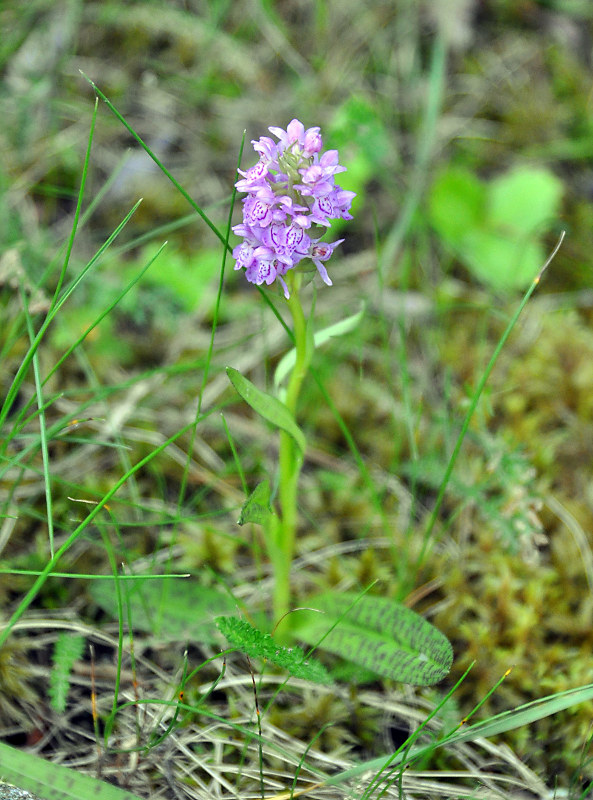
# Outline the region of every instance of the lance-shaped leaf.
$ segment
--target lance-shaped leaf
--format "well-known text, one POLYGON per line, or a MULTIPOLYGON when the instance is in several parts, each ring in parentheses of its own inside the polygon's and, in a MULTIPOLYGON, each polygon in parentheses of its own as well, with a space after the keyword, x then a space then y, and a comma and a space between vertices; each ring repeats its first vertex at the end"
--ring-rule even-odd
POLYGON ((254 658, 261 658, 287 670, 292 676, 318 683, 328 684, 332 682, 328 672, 320 662, 311 657, 306 657, 302 649, 296 646, 286 647, 277 643, 269 633, 265 633, 255 628, 244 620, 234 617, 219 617, 215 621, 218 628, 232 646, 254 658))
MULTIPOLYGON (((53 764, 34 754, 0 743, 0 774, 2 778, 46 800, 99 800, 141 800, 133 793, 61 765, 53 764)), ((6 797, 1 791, 7 791, 0 787, 0 797, 6 797)))
POLYGON ((449 673, 453 656, 451 645, 445 636, 420 615, 403 605, 390 599, 367 595, 360 597, 354 593, 320 595, 309 600, 307 604, 325 613, 312 615, 298 624, 296 634, 310 645, 315 645, 385 677, 414 685, 431 685, 443 679, 449 673))
MULTIPOLYGON (((321 346, 330 339, 344 335, 355 329, 364 316, 365 308, 362 304, 360 310, 354 314, 315 333, 313 337, 313 347, 317 348, 321 346)), ((296 364, 296 349, 292 348, 283 357, 280 361, 275 371, 274 378, 274 386, 279 387, 296 364)))
POLYGON ((292 414, 285 405, 276 398, 260 390, 252 383, 235 369, 227 366, 226 371, 229 378, 234 387, 247 404, 257 412, 260 416, 286 432, 294 439, 303 454, 306 446, 306 441, 304 435, 297 425, 292 414))
POLYGON ((241 526, 247 523, 254 523, 264 525, 273 513, 270 502, 270 485, 267 479, 258 484, 242 506, 241 512, 237 523, 241 526))

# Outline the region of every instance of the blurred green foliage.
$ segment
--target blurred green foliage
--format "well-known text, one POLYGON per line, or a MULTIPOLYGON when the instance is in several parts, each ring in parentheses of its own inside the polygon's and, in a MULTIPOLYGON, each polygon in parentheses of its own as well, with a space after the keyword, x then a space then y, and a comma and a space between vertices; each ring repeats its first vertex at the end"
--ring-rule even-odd
POLYGON ((546 262, 546 251, 541 241, 542 236, 557 225, 563 190, 562 183, 548 170, 523 166, 486 183, 467 169, 450 167, 438 177, 432 187, 429 199, 430 220, 436 231, 474 275, 484 284, 498 290, 526 289, 546 262))

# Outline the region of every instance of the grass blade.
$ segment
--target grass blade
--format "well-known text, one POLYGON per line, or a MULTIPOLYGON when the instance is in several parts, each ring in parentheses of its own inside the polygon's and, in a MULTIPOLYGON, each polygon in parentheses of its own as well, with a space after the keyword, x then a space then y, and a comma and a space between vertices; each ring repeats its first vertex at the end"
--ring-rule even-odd
POLYGON ((87 800, 91 797, 95 800, 140 800, 137 795, 66 767, 49 762, 33 754, 24 752, 0 742, 0 773, 4 779, 23 789, 37 794, 45 800, 87 800))
MULTIPOLYGON (((133 207, 75 279, 51 308, 22 361, 8 392, 0 413, 0 429, 6 420, 19 389, 34 356, 44 336, 46 331, 57 312, 80 283, 89 270, 115 239, 130 219, 142 201, 140 199, 133 207)), ((17 424, 21 420, 22 411, 17 420, 17 424)), ((8 438, 3 445, 7 446, 8 438)))
POLYGON ((447 743, 454 743, 474 740, 479 737, 486 737, 500 734, 544 718, 583 702, 593 699, 593 684, 589 684, 577 688, 545 697, 520 706, 509 711, 503 712, 488 720, 474 724, 449 738, 447 743))
POLYGON ((228 248, 227 237, 221 233, 210 219, 191 197, 187 192, 168 170, 156 155, 115 107, 90 78, 81 71, 82 75, 92 87, 94 91, 106 104, 111 111, 156 164, 163 173, 194 209, 223 244, 228 248))
POLYGON ((432 536, 451 476, 471 422, 481 396, 496 362, 509 336, 531 296, 537 287, 544 272, 556 255, 561 245, 565 235, 563 231, 556 246, 525 294, 502 335, 485 369, 477 386, 462 424, 462 426, 445 471, 423 539, 423 543, 420 552, 413 570, 410 570, 410 583, 413 585, 423 562, 432 536))
POLYGON ((127 480, 164 450, 192 427, 193 423, 186 425, 149 453, 126 472, 109 490, 93 508, 85 519, 75 529, 51 558, 32 586, 25 595, 5 625, 0 634, 0 648, 4 645, 13 627, 31 604, 50 575, 55 569, 59 561, 97 515, 127 480))

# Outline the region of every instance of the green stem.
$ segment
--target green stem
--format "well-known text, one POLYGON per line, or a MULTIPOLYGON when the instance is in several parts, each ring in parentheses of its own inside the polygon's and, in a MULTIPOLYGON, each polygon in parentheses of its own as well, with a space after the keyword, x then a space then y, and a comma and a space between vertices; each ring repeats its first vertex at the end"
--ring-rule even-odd
MULTIPOLYGON (((279 486, 278 495, 280 510, 280 516, 273 532, 274 544, 273 560, 275 576, 274 599, 274 616, 276 625, 290 609, 290 570, 293 559, 297 524, 297 497, 298 481, 303 461, 303 455, 292 437, 286 431, 281 431, 279 453, 279 486)), ((311 354, 307 344, 307 324, 299 297, 301 278, 300 274, 295 274, 287 304, 292 315, 296 355, 296 360, 288 385, 285 404, 295 418, 300 390, 310 362, 311 354)))

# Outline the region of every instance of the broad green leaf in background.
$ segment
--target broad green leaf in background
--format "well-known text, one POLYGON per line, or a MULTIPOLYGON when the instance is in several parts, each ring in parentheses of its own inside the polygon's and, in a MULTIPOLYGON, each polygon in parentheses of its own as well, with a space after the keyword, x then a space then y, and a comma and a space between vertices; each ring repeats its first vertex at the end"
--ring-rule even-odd
POLYGON ((86 339, 86 346, 91 348, 95 356, 106 360, 115 353, 124 361, 133 357, 134 351, 129 341, 119 333, 118 315, 129 317, 138 327, 148 325, 164 331, 172 330, 179 321, 180 314, 194 312, 211 288, 220 270, 221 250, 214 248, 204 249, 188 254, 169 246, 163 252, 163 247, 153 243, 142 248, 133 260, 118 257, 106 262, 100 274, 90 274, 79 292, 78 302, 67 305, 61 312, 51 330, 51 337, 56 347, 66 349, 100 318, 101 324, 91 330, 86 339), (141 282, 134 292, 123 293, 119 299, 115 314, 105 313, 113 309, 122 281, 128 281, 130 286, 136 281, 141 267, 143 273, 141 282))
MULTIPOLYGON (((384 171, 387 163, 393 164, 396 158, 393 138, 386 129, 379 110, 368 96, 361 94, 349 94, 347 98, 336 110, 329 126, 324 140, 328 146, 339 150, 342 162, 348 165, 347 171, 339 176, 338 182, 342 188, 356 192, 357 196, 354 201, 354 207, 364 202, 365 185, 379 172, 384 171)), ((343 220, 336 220, 332 225, 332 230, 339 231, 343 224, 343 220)))
POLYGON ((443 679, 450 671, 453 655, 451 645, 445 636, 416 612, 393 600, 369 595, 359 596, 354 593, 317 595, 306 603, 324 614, 302 614, 303 622, 299 618, 295 631, 297 636, 309 644, 328 651, 385 677, 415 685, 431 685, 443 679))
POLYGON ((140 800, 137 795, 66 767, 49 762, 36 755, 19 750, 0 742, 0 776, 5 780, 21 788, 38 795, 44 800, 106 800, 140 800))
POLYGON ((465 169, 451 167, 437 177, 432 187, 429 199, 429 211, 431 223, 443 239, 454 248, 459 247, 468 231, 478 229, 484 222, 486 211, 486 187, 475 174, 465 169))
POLYGON ((562 182, 551 172, 543 168, 523 167, 512 170, 488 182, 482 181, 470 171, 462 168, 450 167, 439 175, 432 186, 428 206, 430 221, 439 235, 477 279, 498 290, 524 289, 531 283, 545 262, 546 253, 540 237, 548 232, 558 218, 563 191, 562 182))
POLYGON ((458 250, 459 256, 478 279, 496 289, 505 290, 528 286, 544 264, 546 257, 543 247, 539 242, 518 235, 512 238, 493 230, 474 229, 468 232, 458 250))
POLYGON ((304 435, 297 425, 291 413, 285 405, 273 396, 263 392, 235 369, 227 366, 227 375, 236 390, 249 406, 265 419, 286 432, 294 439, 303 454, 307 446, 304 435))
POLYGON ((523 233, 526 237, 546 231, 542 228, 554 221, 557 216, 563 193, 563 185, 560 179, 546 169, 529 167, 520 167, 491 180, 488 193, 488 217, 491 223, 501 229, 506 228, 514 233, 523 233))
MULTIPOLYGON (((314 336, 314 345, 316 349, 321 346, 331 338, 341 336, 355 329, 364 316, 364 305, 361 305, 360 310, 354 314, 315 333, 314 336)), ((276 387, 280 386, 286 377, 292 370, 296 362, 296 351, 293 347, 279 362, 274 375, 274 384, 276 387)))
POLYGON ((255 628, 245 621, 236 617, 221 617, 216 620, 217 626, 231 645, 252 658, 261 658, 288 671, 292 676, 318 683, 327 684, 332 683, 331 677, 323 665, 312 657, 306 657, 303 651, 297 647, 285 647, 276 642, 269 633, 265 633, 255 628))
POLYGON ((241 511, 238 523, 241 526, 247 523, 254 523, 264 525, 273 513, 270 503, 270 496, 271 494, 269 481, 265 480, 258 484, 243 505, 241 511))
MULTIPOLYGON (((181 252, 170 245, 166 250, 154 263, 144 279, 146 285, 159 286, 173 294, 182 305, 185 311, 190 312, 195 310, 220 271, 221 256, 220 248, 199 249, 192 253, 181 252)), ((142 263, 152 258, 158 249, 157 244, 149 244, 141 252, 138 261, 142 263)), ((128 272, 130 267, 125 264, 121 266, 128 272)), ((132 266, 137 269, 136 261, 132 266)))
MULTIPOLYGON (((231 597, 215 588, 201 585, 195 578, 168 581, 164 590, 159 581, 152 580, 128 582, 125 589, 128 595, 132 618, 131 623, 134 630, 147 632, 157 635, 164 641, 190 641, 212 643, 216 640, 214 617, 235 611, 235 604, 231 597)), ((117 597, 114 582, 110 580, 93 581, 89 590, 94 600, 102 609, 116 618, 118 614, 117 597)))

